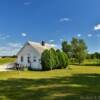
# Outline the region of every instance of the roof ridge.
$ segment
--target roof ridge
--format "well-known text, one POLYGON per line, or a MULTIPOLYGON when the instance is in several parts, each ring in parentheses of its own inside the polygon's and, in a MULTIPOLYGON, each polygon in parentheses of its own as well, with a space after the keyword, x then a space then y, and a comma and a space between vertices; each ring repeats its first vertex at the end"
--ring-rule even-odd
POLYGON ((45 43, 45 46, 42 46, 40 42, 38 42, 28 41, 29 44, 39 46, 44 47, 51 46, 51 44, 47 43, 45 43))

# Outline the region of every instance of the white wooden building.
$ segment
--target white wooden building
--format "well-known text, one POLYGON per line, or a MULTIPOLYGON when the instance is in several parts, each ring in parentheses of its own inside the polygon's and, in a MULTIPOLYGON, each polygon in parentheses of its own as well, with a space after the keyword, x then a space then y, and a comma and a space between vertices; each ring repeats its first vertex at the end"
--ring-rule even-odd
POLYGON ((17 56, 17 63, 19 66, 20 67, 26 66, 31 68, 32 69, 41 70, 42 69, 41 60, 41 56, 42 52, 46 49, 49 49, 53 47, 51 45, 44 42, 43 41, 40 43, 28 41, 21 49, 18 53, 17 56))

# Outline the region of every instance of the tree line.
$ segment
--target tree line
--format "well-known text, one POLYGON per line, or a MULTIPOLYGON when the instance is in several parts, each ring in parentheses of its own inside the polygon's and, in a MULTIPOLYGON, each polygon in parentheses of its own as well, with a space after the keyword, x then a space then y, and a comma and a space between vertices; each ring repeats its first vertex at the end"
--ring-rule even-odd
POLYGON ((100 65, 100 53, 96 52, 94 53, 88 53, 86 59, 89 60, 90 60, 90 59, 95 61, 96 65, 100 65))
POLYGON ((100 53, 96 52, 94 53, 88 53, 87 55, 87 59, 100 59, 100 53))

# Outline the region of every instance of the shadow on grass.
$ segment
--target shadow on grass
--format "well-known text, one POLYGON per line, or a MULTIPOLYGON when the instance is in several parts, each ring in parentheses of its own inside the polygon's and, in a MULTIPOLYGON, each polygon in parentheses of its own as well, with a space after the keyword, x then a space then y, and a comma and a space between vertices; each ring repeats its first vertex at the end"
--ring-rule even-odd
MULTIPOLYGON (((76 74, 71 77, 59 77, 43 79, 16 79, 0 80, 0 100, 85 100, 87 99, 83 97, 88 96, 92 97, 96 96, 100 96, 100 74, 76 74)), ((93 100, 95 99, 90 99, 93 100)))
POLYGON ((100 64, 83 64, 83 66, 98 66, 99 68, 100 64))
POLYGON ((95 66, 100 67, 100 64, 72 64, 70 65, 82 66, 95 66))

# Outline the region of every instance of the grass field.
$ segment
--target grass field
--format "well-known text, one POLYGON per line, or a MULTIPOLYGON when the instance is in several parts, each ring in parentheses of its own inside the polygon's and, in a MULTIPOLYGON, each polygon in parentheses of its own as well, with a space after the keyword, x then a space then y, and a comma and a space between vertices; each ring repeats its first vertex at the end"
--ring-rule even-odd
POLYGON ((8 63, 15 62, 16 59, 14 58, 0 58, 0 65, 8 63))
POLYGON ((84 64, 87 65, 100 65, 100 58, 99 60, 97 59, 88 59, 84 61, 84 64))
POLYGON ((4 72, 0 72, 0 100, 87 100, 86 98, 90 98, 88 100, 99 100, 100 96, 100 67, 98 66, 78 66, 72 65, 74 66, 71 66, 67 69, 56 70, 50 71, 20 71, 4 72), (95 99, 96 98, 98 99, 95 99))

